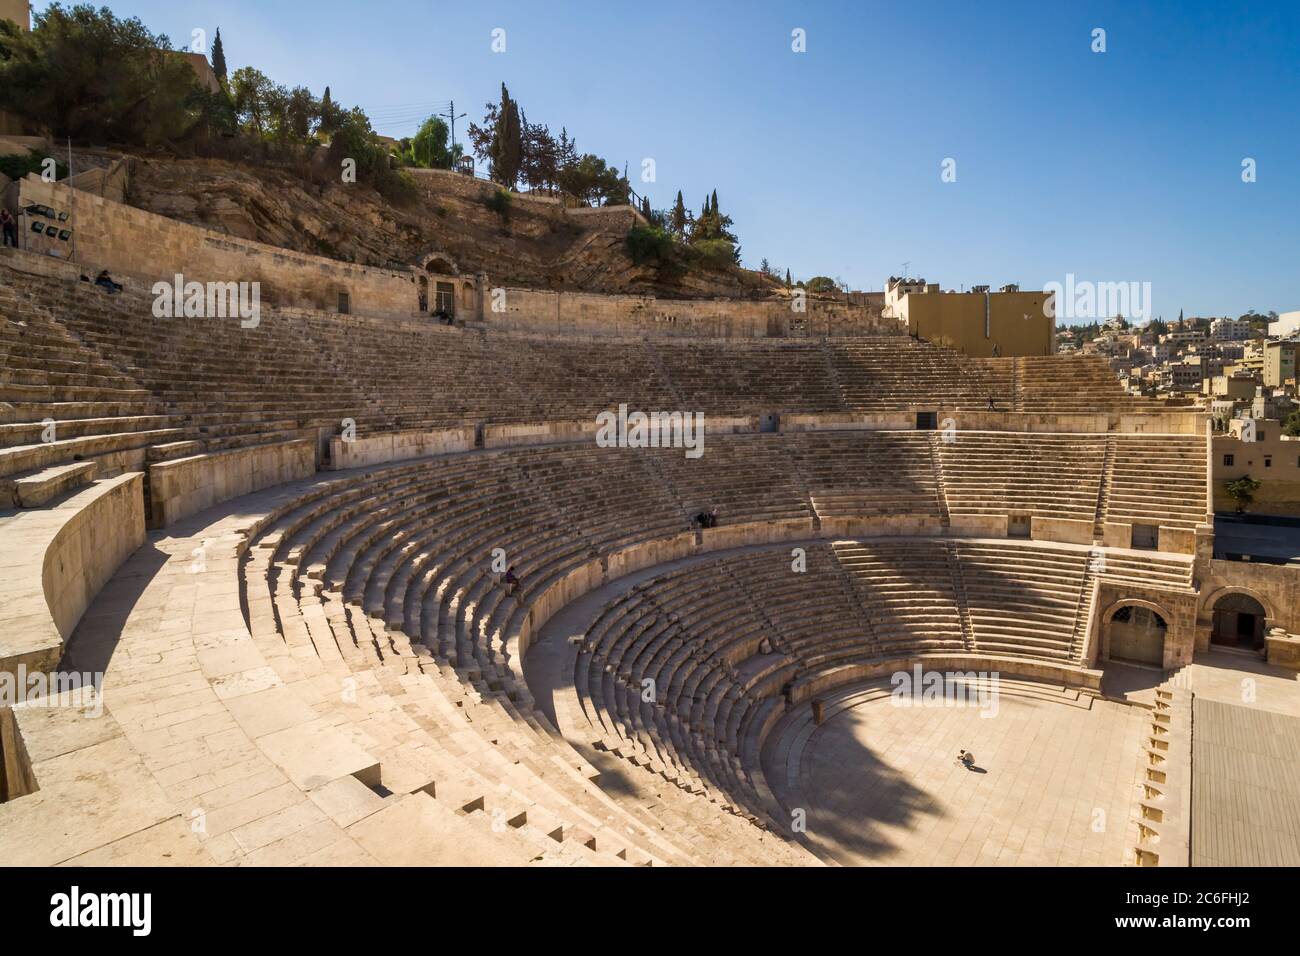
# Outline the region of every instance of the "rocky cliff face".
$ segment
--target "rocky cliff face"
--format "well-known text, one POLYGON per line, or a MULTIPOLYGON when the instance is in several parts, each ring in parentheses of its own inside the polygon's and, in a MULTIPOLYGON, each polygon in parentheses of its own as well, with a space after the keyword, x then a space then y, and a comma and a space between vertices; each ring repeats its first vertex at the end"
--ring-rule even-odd
POLYGON ((696 297, 752 297, 767 294, 775 285, 748 270, 691 270, 669 282, 661 281, 653 269, 632 264, 624 240, 633 219, 629 209, 567 213, 559 203, 516 197, 502 216, 485 204, 496 188, 481 181, 448 173, 417 173, 418 199, 407 208, 397 208, 362 184, 316 184, 290 171, 214 160, 183 160, 134 157, 131 161, 128 202, 146 210, 223 233, 306 253, 376 266, 417 263, 432 252, 451 258, 461 273, 487 272, 493 282, 533 287, 696 297))

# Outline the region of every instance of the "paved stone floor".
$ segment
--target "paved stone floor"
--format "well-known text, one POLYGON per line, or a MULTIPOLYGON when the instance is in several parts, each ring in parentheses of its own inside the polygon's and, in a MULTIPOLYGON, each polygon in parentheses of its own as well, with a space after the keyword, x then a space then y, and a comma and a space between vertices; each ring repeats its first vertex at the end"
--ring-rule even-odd
POLYGON ((996 716, 981 717, 978 708, 896 707, 888 698, 865 702, 834 715, 813 734, 804 750, 802 792, 811 795, 808 822, 809 835, 838 862, 853 865, 1118 865, 1123 861, 1126 835, 1138 785, 1142 709, 1109 701, 1094 701, 1090 709, 1052 701, 1003 695, 996 716), (954 761, 962 747, 975 753, 979 771, 967 771, 954 761))

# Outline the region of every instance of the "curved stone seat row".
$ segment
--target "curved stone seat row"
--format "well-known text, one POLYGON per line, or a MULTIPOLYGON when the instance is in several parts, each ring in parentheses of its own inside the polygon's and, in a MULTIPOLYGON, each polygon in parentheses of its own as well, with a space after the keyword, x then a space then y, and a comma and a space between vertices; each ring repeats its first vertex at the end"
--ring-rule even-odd
POLYGON ((1058 395, 1076 387, 1089 411, 1143 411, 1165 407, 1128 398, 1102 361, 1082 358, 975 359, 898 334, 809 340, 671 341, 615 342, 457 329, 424 322, 277 310, 265 302, 257 324, 246 327, 238 317, 155 317, 152 291, 131 287, 112 297, 88 282, 26 271, 19 256, 6 271, 0 307, 7 357, 0 397, 15 404, 0 425, 0 477, 93 458, 101 462, 101 473, 141 469, 145 462, 299 438, 338 435, 348 422, 362 436, 484 422, 513 423, 590 419, 599 412, 626 403, 631 409, 695 411, 722 417, 768 413, 885 412, 921 405, 984 411, 990 398, 1001 411, 1062 411, 1058 395), (40 441, 37 425, 49 417, 61 432, 56 442, 40 441), (1033 369, 1033 389, 1021 387, 1020 368, 1033 369))
MULTIPOLYGON (((558 823, 550 832, 594 833, 605 801, 581 775, 591 770, 578 761, 566 783, 578 794, 559 795, 545 773, 548 751, 552 762, 573 764, 576 756, 538 723, 515 670, 501 662, 502 633, 520 624, 530 600, 560 569, 590 558, 594 552, 575 525, 561 519, 539 500, 513 500, 527 484, 514 454, 459 455, 432 469, 428 463, 383 470, 361 482, 339 480, 270 514, 251 537, 244 570, 250 630, 258 640, 282 643, 294 660, 370 669, 405 683, 400 694, 389 694, 437 739, 456 734, 468 742, 451 757, 475 771, 477 781, 492 780, 503 750, 510 760, 536 767, 537 781, 526 777, 511 785, 537 807, 549 807, 558 823), (485 558, 496 545, 506 548, 524 581, 515 595, 507 595, 485 558), (501 735, 475 741, 456 722, 472 704, 479 712, 486 707, 501 735), (510 492, 498 502, 484 492, 495 485, 510 492), (593 805, 578 815, 568 803, 580 799, 593 805), (430 679, 441 691, 430 704, 430 679)), ((667 849, 642 836, 646 859, 689 860, 689 844, 667 849)), ((395 760, 377 743, 368 745, 386 767, 395 760)), ((476 790, 454 774, 458 793, 476 790)), ((508 804, 499 809, 514 819, 523 811, 508 804)), ((542 452, 537 448, 526 455, 535 465, 542 452)), ((612 831, 605 825, 603 843, 612 841, 612 831)), ((649 522, 641 533, 659 533, 649 522)), ((553 458, 573 449, 553 449, 553 458)))

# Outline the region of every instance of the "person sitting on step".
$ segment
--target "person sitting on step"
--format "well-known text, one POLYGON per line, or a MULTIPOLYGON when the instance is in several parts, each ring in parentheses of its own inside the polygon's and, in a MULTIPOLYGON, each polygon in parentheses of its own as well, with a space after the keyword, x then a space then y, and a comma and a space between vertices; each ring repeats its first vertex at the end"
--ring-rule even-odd
POLYGON ((94 284, 104 289, 109 294, 120 293, 124 287, 120 284, 115 282, 111 277, 107 269, 100 272, 96 278, 94 284))
POLYGON ((519 578, 516 573, 514 565, 510 565, 505 573, 504 580, 507 595, 513 595, 519 583, 519 578))

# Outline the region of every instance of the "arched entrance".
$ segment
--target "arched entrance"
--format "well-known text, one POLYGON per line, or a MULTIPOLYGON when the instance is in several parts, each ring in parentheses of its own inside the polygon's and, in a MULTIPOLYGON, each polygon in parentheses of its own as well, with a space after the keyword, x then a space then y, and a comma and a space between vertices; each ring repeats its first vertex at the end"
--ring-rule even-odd
POLYGON ((1158 666, 1163 666, 1165 641, 1168 625, 1163 616, 1153 609, 1145 606, 1129 604, 1117 608, 1111 615, 1107 623, 1108 643, 1108 659, 1117 661, 1158 666))
POLYGON ((1259 601, 1244 593, 1230 593, 1217 600, 1212 609, 1213 624, 1211 634, 1212 646, 1248 650, 1257 650, 1263 648, 1267 611, 1259 601))

